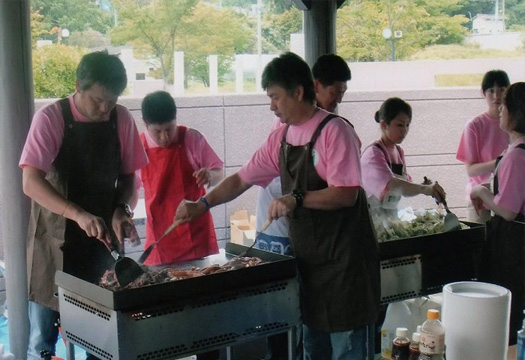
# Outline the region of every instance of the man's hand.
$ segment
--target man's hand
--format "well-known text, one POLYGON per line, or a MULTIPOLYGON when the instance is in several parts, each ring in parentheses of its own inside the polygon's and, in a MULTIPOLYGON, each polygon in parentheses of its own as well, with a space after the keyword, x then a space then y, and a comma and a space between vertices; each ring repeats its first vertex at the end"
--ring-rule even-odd
POLYGON ((268 219, 277 219, 280 217, 285 216, 295 209, 296 205, 296 201, 292 194, 289 194, 282 196, 275 199, 271 201, 268 211, 268 219))
POLYGON ((132 215, 125 208, 121 206, 117 206, 114 211, 112 219, 112 227, 117 237, 118 241, 122 244, 126 240, 133 246, 140 243, 140 239, 138 235, 137 231, 133 222, 132 215))
POLYGON ((181 224, 193 221, 196 218, 200 216, 207 211, 206 207, 204 203, 200 201, 195 201, 183 200, 179 205, 176 212, 174 219, 174 223, 178 223, 181 224))
POLYGON ((209 187, 210 183, 211 175, 207 168, 201 168, 193 173, 193 177, 195 177, 196 181, 196 183, 200 186, 204 186, 208 185, 209 187))
POLYGON ((111 238, 107 227, 103 219, 88 212, 87 212, 78 206, 70 202, 64 210, 64 216, 69 219, 74 220, 83 231, 90 237, 94 237, 101 241, 111 252, 112 248, 111 243, 111 238))

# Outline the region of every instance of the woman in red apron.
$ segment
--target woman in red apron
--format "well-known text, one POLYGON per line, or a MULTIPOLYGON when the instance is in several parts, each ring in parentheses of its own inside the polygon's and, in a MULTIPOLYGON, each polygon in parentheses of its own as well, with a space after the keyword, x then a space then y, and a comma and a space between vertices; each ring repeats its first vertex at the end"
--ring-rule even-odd
MULTIPOLYGON (((183 199, 198 200, 206 193, 205 185, 213 185, 221 179, 223 163, 211 148, 202 134, 196 130, 176 125, 176 108, 174 100, 167 92, 159 91, 145 96, 142 105, 143 118, 148 130, 140 135, 150 163, 139 172, 144 187, 147 218, 146 231, 146 247, 156 241, 172 223, 177 206, 183 199)), ((158 265, 204 257, 219 252, 211 213, 207 214, 191 224, 183 224, 177 227, 156 246, 146 261, 146 265, 158 265)))
POLYGON ((523 186, 525 179, 525 82, 520 82, 512 85, 505 91, 503 103, 500 109, 500 127, 510 135, 510 146, 497 161, 492 186, 493 193, 486 187, 480 185, 474 188, 471 194, 473 204, 478 212, 482 211, 487 208, 493 212, 493 217, 487 222, 487 239, 485 249, 484 274, 482 280, 494 283, 505 287, 512 292, 509 343, 515 345, 517 332, 521 327, 521 323, 525 306, 525 190, 523 186))

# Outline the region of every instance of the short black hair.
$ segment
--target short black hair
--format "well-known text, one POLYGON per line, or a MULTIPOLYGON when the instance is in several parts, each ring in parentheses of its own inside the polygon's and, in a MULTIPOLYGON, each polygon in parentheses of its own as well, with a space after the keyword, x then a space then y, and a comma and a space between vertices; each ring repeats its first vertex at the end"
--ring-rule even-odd
POLYGON ((349 67, 345 60, 339 56, 334 54, 326 54, 319 57, 312 68, 313 77, 320 82, 324 87, 333 85, 336 81, 343 82, 351 80, 351 72, 349 67))
POLYGON ((509 124, 512 128, 512 130, 525 135, 525 82, 516 82, 508 87, 504 93, 503 102, 507 108, 509 115, 509 124))
POLYGON ((176 117, 177 109, 173 98, 167 91, 156 91, 145 96, 142 102, 141 108, 142 112, 142 116, 147 125, 154 124, 162 124, 173 121, 176 117))
POLYGON ((405 113, 411 121, 412 117, 412 109, 410 105, 405 101, 400 98, 396 97, 392 97, 384 101, 378 111, 376 111, 374 118, 378 124, 382 119, 389 125, 395 117, 401 113, 405 113))
POLYGON ((481 86, 484 94, 488 89, 496 85, 500 87, 507 87, 511 84, 508 76, 506 72, 502 70, 491 70, 486 73, 483 78, 481 86))
POLYGON ((100 51, 87 54, 83 56, 77 68, 76 75, 76 79, 81 90, 87 90, 97 83, 113 94, 118 96, 122 94, 127 84, 127 77, 125 68, 121 60, 115 55, 110 55, 105 51, 100 51))
POLYGON ((288 94, 293 94, 297 87, 302 86, 304 91, 303 99, 308 102, 314 104, 316 97, 313 79, 311 71, 307 63, 300 57, 294 53, 290 52, 286 52, 271 60, 266 66, 262 75, 261 84, 264 90, 273 85, 277 85, 285 89, 288 94))

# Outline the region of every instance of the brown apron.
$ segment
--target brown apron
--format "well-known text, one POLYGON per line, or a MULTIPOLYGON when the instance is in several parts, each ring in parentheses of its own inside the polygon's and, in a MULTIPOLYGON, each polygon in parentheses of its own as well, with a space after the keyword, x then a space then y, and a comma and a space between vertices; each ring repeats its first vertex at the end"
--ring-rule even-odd
MULTIPOLYGON (((110 231, 114 244, 118 249, 116 239, 111 229, 111 221, 113 212, 115 192, 120 168, 120 146, 118 137, 116 109, 111 112, 110 121, 96 122, 77 122, 73 119, 68 98, 60 100, 64 121, 64 136, 61 148, 51 170, 46 175, 46 180, 61 194, 87 211, 103 218, 110 231)), ((114 260, 105 246, 95 238, 89 238, 81 228, 74 222, 51 212, 32 201, 32 206, 28 232, 28 251, 29 299, 58 312, 57 289, 54 279, 56 270, 62 270, 82 279, 92 282, 97 282, 106 270, 113 266, 114 260)))
MULTIPOLYGON (((359 328, 376 321, 379 309, 380 293, 380 281, 378 248, 369 215, 365 192, 360 188, 356 205, 335 210, 318 210, 301 207, 294 210, 290 216, 290 237, 298 265, 300 280, 300 293, 302 320, 308 326, 327 332, 340 332, 359 328)), ((292 146, 286 142, 287 127, 282 139, 279 160, 283 194, 287 194, 296 189, 304 191, 313 191, 325 188, 329 185, 317 174, 313 163, 312 150, 316 141, 324 126, 336 116, 331 113, 319 125, 308 144, 300 146, 292 146)))
MULTIPOLYGON (((480 280, 497 284, 510 290, 512 294, 510 317, 510 321, 509 344, 515 345, 517 332, 522 327, 523 311, 525 308, 525 218, 522 213, 518 215, 514 221, 508 221, 497 215, 491 217, 486 226, 486 240, 484 250, 483 269, 480 280)), ((498 194, 498 181, 497 166, 502 157, 497 157, 496 168, 493 181, 494 196, 498 194)), ((521 144, 517 146, 525 151, 525 146, 521 144)))

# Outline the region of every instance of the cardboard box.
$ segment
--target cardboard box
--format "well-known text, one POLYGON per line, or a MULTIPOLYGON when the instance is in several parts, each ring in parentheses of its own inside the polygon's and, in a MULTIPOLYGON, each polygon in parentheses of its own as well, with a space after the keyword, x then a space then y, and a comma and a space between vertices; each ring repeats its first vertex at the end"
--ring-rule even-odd
POLYGON ((246 246, 250 246, 253 242, 255 238, 255 216, 248 214, 247 210, 241 210, 236 212, 230 216, 230 240, 231 242, 246 246))

